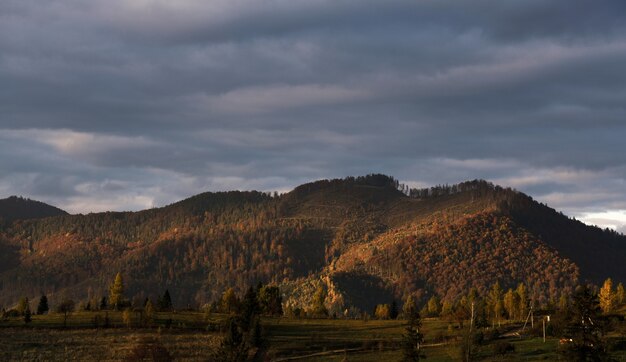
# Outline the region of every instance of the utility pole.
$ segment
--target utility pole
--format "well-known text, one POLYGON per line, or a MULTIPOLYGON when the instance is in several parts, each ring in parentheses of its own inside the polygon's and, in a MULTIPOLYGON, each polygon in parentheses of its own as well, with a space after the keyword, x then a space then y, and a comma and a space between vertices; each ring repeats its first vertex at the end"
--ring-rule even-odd
POLYGON ((543 343, 547 342, 546 341, 546 337, 545 320, 545 316, 542 320, 543 324, 543 343))

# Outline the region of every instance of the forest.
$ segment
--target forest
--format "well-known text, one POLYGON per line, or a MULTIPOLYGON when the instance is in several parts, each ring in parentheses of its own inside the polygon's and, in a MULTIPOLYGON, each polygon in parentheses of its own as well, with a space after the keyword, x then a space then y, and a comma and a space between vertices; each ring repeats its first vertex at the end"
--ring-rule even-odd
MULTIPOLYGON (((148 328, 145 318, 157 320, 159 325, 184 324, 198 326, 197 316, 207 314, 202 328, 223 333, 229 315, 242 313, 245 296, 252 289, 259 295, 272 295, 274 312, 260 311, 260 321, 269 319, 272 326, 285 318, 292 320, 394 321, 411 315, 402 313, 406 305, 413 305, 425 322, 434 317, 437 327, 451 325, 451 335, 458 337, 469 321, 478 328, 523 324, 530 310, 543 313, 565 310, 565 305, 573 306, 578 286, 601 285, 610 277, 614 281, 612 301, 620 311, 626 271, 622 265, 626 257, 626 237, 613 231, 585 225, 517 191, 479 180, 415 191, 384 174, 311 182, 284 194, 240 191, 200 194, 167 206, 136 212, 110 212, 75 215, 22 198, 0 199, 0 204, 17 203, 15 216, 5 212, 0 228, 0 304, 7 327, 22 323, 27 308, 37 325, 39 303, 44 295, 53 316, 64 316, 54 325, 72 325, 72 316, 78 317, 82 326, 121 325, 148 328), (124 279, 124 298, 112 300, 111 283, 118 275, 124 279), (168 310, 184 313, 185 322, 179 321, 168 310), (56 210, 54 216, 40 213, 41 209, 56 210), (154 317, 141 316, 152 309, 154 317)), ((398 350, 405 321, 391 324, 397 340, 389 345, 398 350)), ((600 288, 590 287, 589 293, 602 295, 600 288)), ((303 327, 297 322, 293 326, 295 334, 303 327)))

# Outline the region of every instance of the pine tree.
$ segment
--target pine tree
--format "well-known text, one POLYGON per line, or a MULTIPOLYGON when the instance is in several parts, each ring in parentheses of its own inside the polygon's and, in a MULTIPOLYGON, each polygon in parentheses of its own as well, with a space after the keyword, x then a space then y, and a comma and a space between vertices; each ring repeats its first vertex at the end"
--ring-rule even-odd
POLYGON ((606 356, 606 350, 602 339, 602 335, 600 313, 601 312, 598 301, 598 297, 588 286, 580 286, 575 290, 571 311, 571 317, 565 331, 565 337, 571 338, 573 342, 563 345, 560 351, 568 361, 603 361, 606 356))
POLYGON ((24 312, 24 321, 26 325, 32 321, 30 308, 28 304, 24 312))
POLYGON ((244 329, 248 329, 251 324, 254 317, 260 312, 260 308, 256 289, 250 286, 244 297, 242 304, 242 320, 244 329))
POLYGON ((399 313, 398 312, 398 308, 395 298, 392 302, 390 312, 390 318, 393 319, 397 319, 399 313))
POLYGON ((421 349, 421 345, 423 342, 423 335, 420 331, 421 325, 421 319, 419 314, 415 309, 408 315, 404 315, 408 318, 408 322, 403 339, 402 345, 403 355, 403 361, 410 362, 418 361, 422 358, 426 358, 421 349))
POLYGON ((42 315, 48 312, 49 310, 48 300, 46 295, 42 295, 38 304, 37 309, 37 313, 38 315, 42 315))
POLYGON ((122 306, 124 299, 124 285, 121 273, 118 272, 116 276, 113 284, 110 288, 109 299, 109 303, 114 309, 120 310, 122 306))
POLYGON ((170 294, 168 289, 166 289, 163 296, 159 298, 157 302, 159 310, 164 311, 168 311, 172 310, 173 306, 170 294))
POLYGON ((99 304, 100 310, 103 310, 107 309, 108 305, 107 298, 104 296, 103 296, 100 301, 100 306, 99 304))
POLYGON ((611 278, 607 278, 600 290, 599 298, 601 310, 605 313, 609 313, 613 311, 614 307, 614 296, 612 288, 612 282, 611 278))

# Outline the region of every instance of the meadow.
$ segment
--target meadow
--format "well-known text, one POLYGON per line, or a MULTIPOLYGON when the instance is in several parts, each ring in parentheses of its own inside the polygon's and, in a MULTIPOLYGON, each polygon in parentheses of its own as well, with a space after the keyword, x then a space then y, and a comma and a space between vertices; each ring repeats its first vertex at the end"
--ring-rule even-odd
MULTIPOLYGON (((222 336, 220 329, 227 315, 214 313, 208 315, 197 312, 178 312, 158 313, 151 326, 141 326, 137 317, 133 316, 130 327, 123 322, 122 312, 107 312, 109 326, 105 329, 102 324, 104 312, 76 312, 69 317, 65 327, 61 313, 33 317, 31 322, 27 324, 20 318, 11 318, 0 323, 0 360, 6 361, 95 360, 103 361, 140 360, 153 351, 158 355, 181 361, 210 361, 212 352, 219 346, 222 336), (100 316, 98 329, 93 325, 96 315, 100 316)), ((263 318, 262 323, 266 346, 264 352, 258 354, 264 361, 400 361, 402 357, 401 345, 405 322, 401 320, 355 320, 263 318)), ((551 361, 558 360, 558 339, 548 337, 544 343, 542 338, 527 336, 500 337, 503 332, 517 330, 520 325, 510 324, 502 326, 492 340, 486 340, 477 347, 474 359, 484 361, 551 361), (515 349, 505 354, 496 354, 496 345, 504 341, 511 344, 515 349)), ((428 318, 423 320, 422 332, 426 335, 423 348, 428 361, 460 361, 460 330, 440 318, 428 318)), ((626 353, 615 351, 612 356, 617 360, 626 360, 626 353)), ((623 333, 615 332, 610 337, 615 341, 624 339, 623 333)))

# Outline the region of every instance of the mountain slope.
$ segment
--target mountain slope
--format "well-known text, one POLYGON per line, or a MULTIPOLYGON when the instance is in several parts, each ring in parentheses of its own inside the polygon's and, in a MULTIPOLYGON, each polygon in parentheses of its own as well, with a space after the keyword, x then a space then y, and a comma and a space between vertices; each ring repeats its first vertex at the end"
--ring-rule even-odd
POLYGON ((278 283, 286 294, 285 303, 292 307, 304 307, 317 287, 322 286, 329 290, 327 304, 336 312, 352 307, 370 311, 373 305, 412 294, 423 300, 433 293, 451 301, 472 286, 483 292, 496 281, 508 288, 524 281, 541 302, 554 297, 556 288, 571 288, 580 280, 600 281, 609 276, 617 280, 626 280, 626 267, 618 260, 626 260, 626 237, 586 225, 568 218, 520 193, 480 181, 408 191, 394 179, 383 175, 371 175, 365 177, 318 181, 300 186, 289 193, 279 196, 256 192, 204 193, 162 208, 137 212, 60 216, 38 220, 17 220, 0 232, 0 249, 5 251, 0 262, 0 304, 14 303, 22 294, 32 298, 44 292, 53 300, 61 294, 81 299, 106 295, 108 285, 117 271, 122 271, 128 283, 128 295, 138 300, 159 294, 168 287, 176 305, 203 304, 216 300, 227 287, 233 286, 240 292, 259 281, 278 283))
POLYGON ((66 215, 67 213, 60 209, 42 202, 36 201, 15 196, 4 199, 0 199, 0 220, 4 220, 9 222, 20 219, 33 219, 49 217, 62 215, 66 215))

